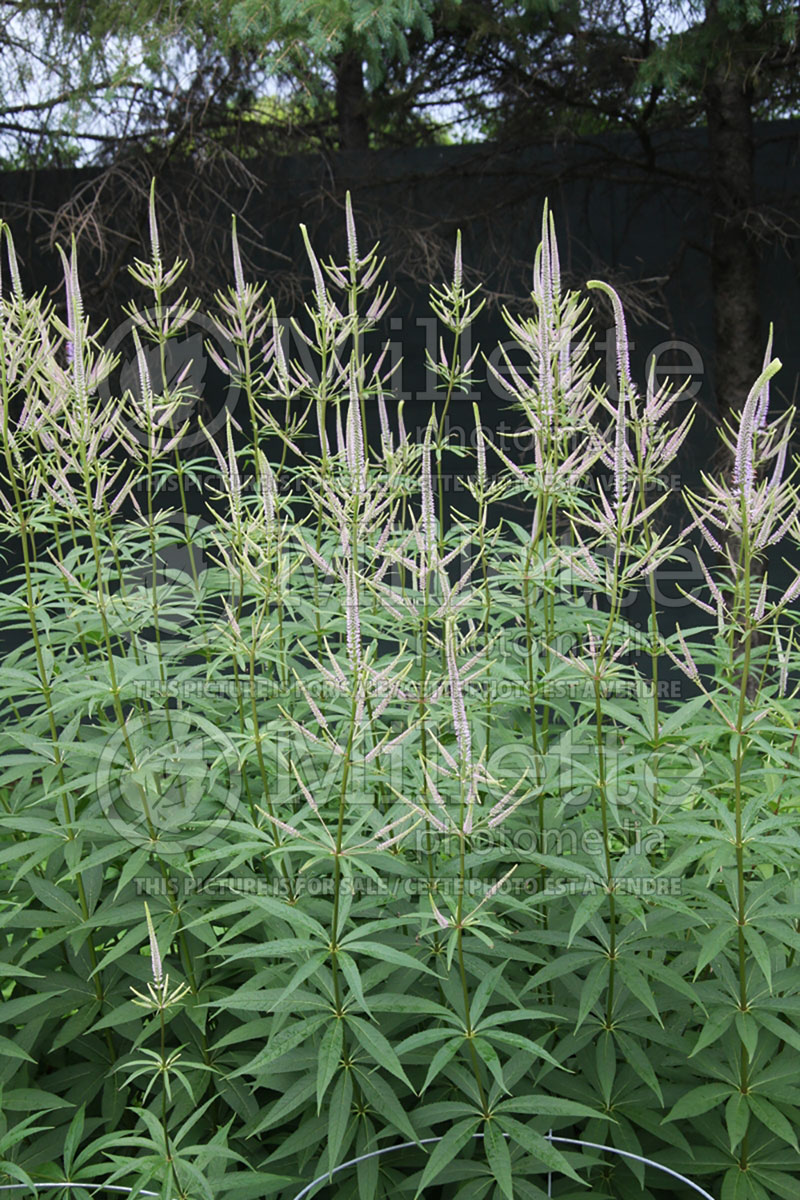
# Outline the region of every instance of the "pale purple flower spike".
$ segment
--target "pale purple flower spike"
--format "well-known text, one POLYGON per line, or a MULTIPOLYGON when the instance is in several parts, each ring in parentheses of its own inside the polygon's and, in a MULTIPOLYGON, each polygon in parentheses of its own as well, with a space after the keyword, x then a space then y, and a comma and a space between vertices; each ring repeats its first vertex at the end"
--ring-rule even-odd
POLYGON ((448 626, 446 642, 446 653, 453 719, 457 739, 461 755, 463 768, 468 770, 471 763, 471 736, 463 698, 461 681, 457 665, 455 651, 455 637, 452 622, 448 626))
POLYGON ((151 916, 146 901, 145 903, 145 912, 150 946, 151 962, 153 979, 156 984, 160 984, 163 977, 163 971, 162 962, 151 916))

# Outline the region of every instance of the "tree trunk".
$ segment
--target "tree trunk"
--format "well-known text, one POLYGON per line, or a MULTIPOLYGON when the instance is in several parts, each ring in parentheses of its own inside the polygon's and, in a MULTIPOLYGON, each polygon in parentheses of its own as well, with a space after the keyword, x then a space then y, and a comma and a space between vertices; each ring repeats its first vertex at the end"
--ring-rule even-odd
POLYGON ((751 105, 752 95, 743 78, 731 63, 716 67, 706 88, 706 102, 712 187, 712 283, 714 298, 715 368, 717 397, 721 416, 741 408, 761 369, 763 355, 758 297, 759 259, 756 247, 746 225, 755 202, 754 157, 751 105))
POLYGON ((369 135, 366 111, 366 99, 361 55, 355 50, 350 49, 343 52, 336 61, 336 101, 340 150, 367 150, 369 146, 369 135))
MULTIPOLYGON (((752 91, 741 60, 737 61, 736 46, 728 42, 731 53, 718 53, 716 64, 710 69, 704 97, 708 131, 711 178, 711 265, 714 313, 716 395, 720 420, 741 409, 762 368, 763 356, 759 302, 759 255, 747 223, 755 201, 754 146, 752 128, 752 91)), ((726 542, 735 563, 740 555, 740 539, 731 533, 726 542)), ((733 465, 732 455, 725 449, 723 472, 730 483, 733 465)), ((763 576, 763 564, 755 563, 752 583, 759 587, 763 576)), ((748 678, 748 696, 755 696, 756 677, 748 678)), ((761 641, 754 634, 750 645, 761 641)), ((741 643, 737 638, 736 651, 741 652, 741 643)), ((709 4, 709 14, 717 6, 709 4)))

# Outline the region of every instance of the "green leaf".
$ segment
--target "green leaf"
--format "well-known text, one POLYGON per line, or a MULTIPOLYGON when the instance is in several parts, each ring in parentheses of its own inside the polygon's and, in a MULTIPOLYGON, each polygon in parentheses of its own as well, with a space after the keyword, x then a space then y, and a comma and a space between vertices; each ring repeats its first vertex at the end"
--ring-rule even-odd
POLYGON ((409 1013, 415 1015, 425 1014, 438 1016, 450 1022, 457 1020, 452 1011, 435 1001, 420 996, 397 993, 389 993, 382 991, 378 994, 370 997, 370 1006, 376 1012, 409 1013))
POLYGON ((63 1157, 64 1161, 64 1170, 67 1180, 71 1177, 74 1158, 83 1133, 85 1114, 85 1105, 82 1104, 76 1111, 65 1136, 63 1157))
POLYGON ((79 905, 66 890, 34 875, 30 875, 26 880, 39 901, 52 911, 67 919, 71 926, 82 921, 82 913, 79 905))
POLYGON ((700 943, 700 948, 694 973, 695 981, 702 971, 722 952, 723 948, 733 941, 736 931, 736 925, 724 921, 709 934, 703 933, 700 943))
POLYGON ((746 1134, 750 1119, 750 1109, 747 1102, 747 1097, 736 1091, 728 1100, 725 1109, 725 1121, 728 1133, 731 1153, 733 1154, 746 1134))
POLYGON ((751 1091, 745 1097, 752 1112, 765 1127, 793 1147, 796 1152, 799 1150, 797 1138, 793 1127, 783 1113, 774 1105, 763 1097, 751 1091))
MULTIPOLYGON (((40 1126, 32 1124, 42 1114, 34 1112, 13 1125, 11 1129, 0 1135, 0 1155, 5 1155, 6 1151, 34 1133, 51 1130, 51 1126, 40 1126)), ((4 1159, 3 1164, 3 1170, 14 1175, 12 1167, 16 1165, 4 1159)), ((20 1174, 15 1176, 20 1179, 20 1174)))
POLYGON ((694 1047, 688 1057, 692 1057, 717 1040, 725 1033, 732 1023, 735 1015, 731 1008, 726 1011, 717 1013, 704 1023, 694 1047))
POLYGON ((664 1123, 675 1120, 692 1118, 707 1112, 718 1105, 725 1098, 730 1096, 732 1091, 732 1084, 714 1083, 702 1085, 691 1090, 678 1101, 663 1120, 664 1123))
POLYGON ((316 973, 327 961, 329 956, 327 951, 318 951, 299 967, 289 983, 275 1000, 272 1006, 272 1011, 277 1011, 283 1007, 289 996, 293 994, 308 978, 313 977, 316 973))
MULTIPOLYGON (((286 901, 257 892, 252 892, 238 905, 245 910, 250 910, 254 907, 261 909, 269 916, 278 918, 286 923, 290 929, 300 928, 326 946, 329 940, 329 933, 320 923, 295 905, 291 905, 286 901)), ((231 890, 235 892, 236 888, 231 886, 231 890)))
POLYGON ((586 1018, 606 986, 608 978, 608 964, 605 960, 597 963, 591 968, 580 988, 580 1001, 578 1015, 574 1032, 577 1033, 586 1018))
POLYGON ((603 717, 609 717, 637 732, 644 742, 651 736, 638 715, 628 711, 620 704, 605 698, 603 702, 603 717))
POLYGON ((507 1045, 519 1050, 527 1051, 534 1057, 544 1058, 547 1062, 561 1070, 569 1070, 538 1043, 521 1035, 512 1032, 508 1030, 496 1029, 484 1030, 482 1035, 492 1041, 507 1045))
MULTIPOLYGON (((90 1033, 109 1028, 120 1028, 133 1022, 141 1020, 144 1011, 132 1000, 124 1002, 93 1023, 90 1028, 90 1033)), ((97 1011, 96 1003, 87 1006, 87 1011, 97 1011)))
POLYGON ((598 889, 591 892, 582 898, 575 911, 568 938, 568 946, 572 944, 574 939, 580 931, 591 919, 603 905, 607 898, 605 893, 598 889))
POLYGON ((343 950, 338 950, 337 955, 337 962, 358 1004, 372 1020, 372 1014, 364 996, 361 977, 354 959, 343 950))
POLYGON ((434 1148, 424 1170, 414 1200, 419 1200, 426 1187, 431 1184, 467 1143, 473 1135, 479 1122, 479 1118, 470 1118, 452 1127, 434 1148))
POLYGON ((488 1164, 502 1192, 509 1200, 513 1200, 513 1187, 510 1155, 507 1143, 502 1131, 497 1126, 494 1120, 489 1120, 484 1123, 484 1147, 488 1164))
POLYGON ((447 1041, 438 1049, 431 1062, 420 1094, 424 1093, 432 1080, 436 1079, 438 1075, 464 1044, 466 1039, 463 1034, 447 1041))
POLYGON ((484 1018, 475 1029, 476 1032, 485 1032, 490 1029, 501 1027, 510 1022, 515 1023, 523 1020, 529 1024, 536 1020, 545 1021, 552 1016, 545 1007, 536 1010, 527 1008, 502 1010, 495 1012, 484 1018))
POLYGON ((772 973, 769 950, 765 940, 750 924, 744 924, 744 936, 751 953, 764 977, 771 994, 772 992, 772 973))
POLYGON ((551 1170, 564 1174, 578 1183, 585 1183, 560 1152, 544 1136, 528 1126, 519 1122, 507 1115, 495 1116, 496 1123, 528 1154, 551 1170))
POLYGON ((377 1029, 360 1018, 349 1014, 344 1018, 353 1031, 359 1044, 371 1054, 377 1064, 387 1069, 394 1075, 405 1083, 413 1093, 414 1090, 393 1048, 384 1035, 377 1029))
MULTIPOLYGON (((262 1117, 262 1109, 258 1109, 258 1116, 252 1117, 244 1132, 245 1136, 252 1137, 285 1121, 288 1116, 307 1101, 310 1096, 314 1094, 316 1087, 315 1079, 303 1073, 269 1108, 262 1117)), ((242 1088, 241 1084, 226 1080, 227 1086, 233 1088, 242 1088)))
POLYGON ((324 1033, 320 1045, 317 1066, 317 1081, 316 1085, 317 1107, 317 1112, 320 1112, 323 1098, 340 1062, 343 1046, 343 1030, 342 1019, 334 1016, 324 1033))
POLYGON ((375 1140, 375 1132, 373 1124, 369 1117, 364 1117, 360 1124, 357 1146, 358 1154, 360 1158, 356 1168, 359 1200, 376 1200, 378 1192, 379 1162, 378 1158, 373 1156, 367 1156, 369 1151, 374 1148, 375 1140))
POLYGON ((617 969, 619 976, 627 988, 654 1017, 663 1028, 663 1023, 651 989, 648 985, 643 975, 627 960, 623 958, 617 958, 617 969))
MULTIPOLYGON (((663 982, 665 986, 685 997, 692 1004, 705 1013, 706 1009, 696 988, 691 985, 681 974, 654 959, 647 959, 642 963, 648 975, 663 982)), ((639 957, 638 962, 644 961, 639 957)))
POLYGON ((297 956, 319 951, 319 947, 313 941, 297 938, 275 938, 268 942, 250 945, 238 950, 232 953, 229 948, 225 954, 226 962, 230 963, 244 958, 251 960, 262 958, 285 958, 293 963, 297 961, 297 956))
MULTIPOLYGON (((37 1191, 36 1185, 24 1169, 16 1163, 2 1158, 0 1158, 0 1167, 4 1173, 21 1182, 35 1195, 37 1191)), ((48 1127, 34 1127, 28 1132, 38 1132, 46 1129, 48 1127)))
POLYGON ((767 1029, 796 1050, 800 1052, 800 1033, 793 1027, 773 1014, 767 1012, 759 1008, 754 1014, 756 1020, 767 1029))
POLYGON ((360 952, 381 962, 389 962, 396 965, 435 976, 435 972, 420 961, 407 953, 385 944, 368 941, 352 941, 346 938, 342 944, 350 952, 360 952))
POLYGON ((268 1157, 267 1162, 272 1162, 278 1159, 299 1153, 307 1153, 309 1146, 313 1147, 323 1142, 327 1132, 328 1123, 324 1115, 317 1116, 309 1115, 306 1120, 302 1121, 294 1132, 280 1140, 277 1147, 268 1157))
POLYGON ((342 1072, 333 1090, 328 1111, 328 1151, 329 1165, 331 1169, 339 1164, 345 1135, 352 1116, 352 1100, 353 1092, 352 1071, 348 1069, 342 1072))
POLYGON ((3 1109, 12 1112, 22 1112, 41 1113, 61 1108, 69 1108, 74 1107, 73 1103, 49 1092, 38 1088, 17 1088, 3 1093, 2 1101, 3 1109))
MULTIPOLYGON (((412 1035, 400 1043, 397 1048, 398 1055, 412 1053, 423 1047, 440 1042, 447 1032, 439 1028, 429 1028, 412 1035)), ((463 1030, 459 1034, 459 1039, 463 1037, 463 1030)), ((450 1030, 451 1036, 454 1031, 450 1030)))
POLYGON ((22 1049, 14 1042, 4 1036, 0 1036, 0 1055, 11 1058, 22 1059, 31 1062, 36 1062, 27 1052, 22 1049))
POLYGON ((511 1112, 548 1117, 584 1118, 610 1120, 608 1115, 579 1102, 547 1095, 532 1095, 512 1098, 501 1102, 495 1107, 495 1111, 505 1113, 511 1112))
POLYGON ((755 1057, 758 1041, 758 1025, 752 1014, 737 1011, 735 1015, 735 1025, 741 1041, 747 1052, 748 1058, 752 1062, 755 1057))
POLYGON ((560 955, 533 975, 526 985, 524 991, 527 992, 552 979, 571 975, 580 968, 597 959, 597 951, 576 951, 564 955, 560 955))
POLYGON ((327 1014, 307 1019, 279 1032, 272 1038, 266 1047, 251 1060, 230 1075, 232 1079, 244 1074, 251 1074, 272 1062, 309 1039, 319 1028, 329 1020, 327 1014))
POLYGON ((506 967, 506 963, 500 963, 484 976, 475 991, 470 1008, 470 1022, 473 1027, 477 1025, 506 967))
POLYGON ((595 1050, 595 1063, 602 1095, 606 1106, 610 1106, 616 1072, 617 1061, 616 1048, 612 1035, 604 1030, 597 1039, 595 1050))
POLYGON ((29 1019, 33 1008, 55 997, 63 997, 63 987, 56 991, 39 992, 35 994, 15 997, 0 1003, 0 1021, 11 1024, 15 1022, 18 1017, 23 1016, 29 1019))
POLYGON ((678 704, 675 708, 667 717, 661 726, 659 732, 659 737, 662 742, 668 738, 671 734, 689 722, 699 710, 707 704, 707 698, 705 693, 678 704))
POLYGON ((139 848, 124 862, 114 895, 115 899, 131 880, 137 877, 147 866, 150 856, 150 848, 139 848))
POLYGON ((405 1111, 391 1087, 378 1071, 369 1072, 359 1071, 359 1083, 374 1110, 386 1119, 411 1141, 419 1142, 418 1137, 405 1111))
POLYGON ((768 1197, 772 1195, 780 1200, 797 1200, 797 1177, 782 1171, 769 1169, 759 1164, 750 1168, 751 1172, 766 1189, 768 1197))
POLYGON ((616 1036, 625 1061, 629 1064, 639 1077, 653 1092, 662 1107, 664 1102, 660 1084, 650 1059, 636 1039, 625 1034, 618 1030, 616 1036))
POLYGON ((481 1036, 473 1036, 472 1043, 476 1052, 489 1069, 493 1077, 503 1093, 508 1093, 509 1089, 505 1082, 499 1057, 493 1046, 481 1036))
POLYGON ((750 1172, 740 1169, 738 1165, 729 1169, 723 1178, 720 1200, 754 1200, 750 1186, 750 1172))

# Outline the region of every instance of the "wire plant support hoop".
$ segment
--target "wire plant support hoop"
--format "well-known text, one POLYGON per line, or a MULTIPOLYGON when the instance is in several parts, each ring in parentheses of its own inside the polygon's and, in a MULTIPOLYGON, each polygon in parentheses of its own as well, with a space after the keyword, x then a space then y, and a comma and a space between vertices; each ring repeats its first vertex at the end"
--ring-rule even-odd
MULTIPOLYGON (((610 1146, 578 1139, 555 1136, 551 1132, 544 1136, 550 1142, 603 1151, 633 1160, 662 1172, 681 1182, 705 1200, 716 1200, 711 1194, 699 1185, 673 1169, 646 1157, 610 1146)), ((330 1181, 338 1173, 359 1163, 388 1153, 421 1145, 435 1144, 441 1141, 444 1135, 422 1139, 418 1142, 409 1141, 370 1152, 342 1163, 331 1171, 313 1180, 294 1196, 292 1200, 306 1200, 317 1187, 330 1181)), ((129 1194, 135 1189, 119 1185, 91 1184, 64 1181, 35 1184, 36 1190, 71 1188, 82 1188, 88 1192, 99 1191, 119 1192, 129 1194)), ((0 1184, 0 1192, 8 1190, 31 1190, 25 1183, 0 1184)), ((159 1193, 142 1190, 137 1195, 158 1199, 159 1193)), ((548 1197, 551 1193, 552 1173, 548 1173, 548 1197)), ((483 1133, 474 1133, 473 1138, 483 1138, 483 1133)))
MULTIPOLYGON (((700 1186, 674 1170, 646 1157, 605 1145, 582 1140, 562 1137, 550 1133, 545 1136, 547 1141, 604 1151, 636 1161, 665 1173, 685 1184, 705 1200, 716 1200, 713 1196, 700 1186)), ((315 1179, 294 1196, 292 1200, 306 1200, 317 1186, 330 1180, 339 1172, 358 1163, 381 1155, 388 1152, 440 1142, 444 1135, 421 1139, 419 1143, 409 1141, 390 1147, 385 1147, 342 1163, 331 1172, 315 1179)), ((548 1197, 551 1193, 551 1183, 552 1173, 548 1173, 548 1197)), ((483 1138, 483 1133, 474 1133, 473 1138, 483 1138)))

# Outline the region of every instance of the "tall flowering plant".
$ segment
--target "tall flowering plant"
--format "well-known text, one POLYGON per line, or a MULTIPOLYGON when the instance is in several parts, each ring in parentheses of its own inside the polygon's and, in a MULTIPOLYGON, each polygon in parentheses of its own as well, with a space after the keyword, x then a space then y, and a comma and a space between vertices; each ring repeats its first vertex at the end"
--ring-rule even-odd
POLYGON ((406 424, 381 323, 391 298, 376 248, 364 253, 353 199, 345 200, 342 256, 323 260, 303 230, 312 287, 306 310, 284 321, 262 285, 247 281, 235 224, 232 232, 233 288, 218 296, 204 351, 247 401, 213 420, 169 369, 168 343, 200 310, 168 295, 183 267, 165 267, 152 189, 148 211, 151 255, 133 268, 155 305, 127 307, 136 352, 126 388, 83 309, 75 253, 64 257, 67 320, 24 292, 8 229, 1 232, 10 270, 0 277, 1 526, 18 559, 0 591, 2 624, 20 634, 0 677, 0 894, 3 1045, 0 1183, 158 1188, 166 1200, 293 1199, 324 1183, 334 1200, 440 1193, 444 1200, 568 1197, 583 1183, 615 1200, 660 1194, 655 1171, 704 1181, 703 1194, 755 1200, 797 1194, 797 800, 796 571, 780 594, 769 578, 753 586, 753 559, 800 535, 788 414, 770 418, 771 345, 740 420, 725 431, 736 468, 727 483, 704 476, 707 496, 685 490, 686 528, 668 526, 662 486, 692 428, 681 391, 634 381, 624 310, 613 288, 590 281, 610 301, 618 350, 613 380, 596 379, 586 303, 565 285, 552 213, 545 207, 527 315, 504 312, 512 347, 485 356, 465 346, 482 304, 457 235, 451 277, 430 293, 442 335, 428 363, 440 395, 416 432, 406 424), (663 568, 694 531, 710 551, 741 540, 720 571, 705 564, 672 632, 659 609, 663 568), (503 439, 463 397, 480 386, 483 363, 517 410, 520 427, 503 439), (643 634, 626 614, 630 596, 650 607, 643 634), (181 511, 159 510, 157 496, 174 480, 181 511), (453 444, 453 417, 467 412, 463 447, 453 444), (160 564, 187 580, 176 596, 160 564), (682 619, 691 603, 704 625, 682 619))

